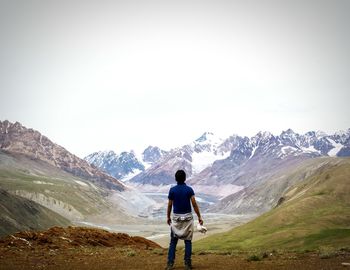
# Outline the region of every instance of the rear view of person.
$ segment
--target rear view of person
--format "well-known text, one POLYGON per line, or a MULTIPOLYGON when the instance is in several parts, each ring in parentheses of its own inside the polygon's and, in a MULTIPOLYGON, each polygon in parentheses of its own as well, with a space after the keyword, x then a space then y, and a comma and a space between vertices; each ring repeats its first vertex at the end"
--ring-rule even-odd
POLYGON ((171 237, 168 254, 167 270, 173 269, 178 238, 184 240, 185 244, 185 249, 184 262, 186 270, 192 269, 191 257, 192 249, 192 240, 194 228, 193 215, 192 216, 191 203, 198 217, 199 224, 203 226, 203 221, 200 214, 199 208, 196 202, 195 195, 193 189, 185 184, 186 174, 183 170, 178 170, 175 175, 175 179, 178 184, 170 189, 168 197, 167 218, 167 222, 171 229, 170 237, 171 237), (173 218, 170 217, 172 209, 173 207, 173 218))

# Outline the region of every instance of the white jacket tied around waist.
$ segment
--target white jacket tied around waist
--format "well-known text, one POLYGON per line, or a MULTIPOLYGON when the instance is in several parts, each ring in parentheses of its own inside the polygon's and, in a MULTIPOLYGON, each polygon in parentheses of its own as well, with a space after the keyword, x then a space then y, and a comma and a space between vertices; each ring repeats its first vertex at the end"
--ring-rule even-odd
POLYGON ((180 239, 185 240, 192 240, 194 228, 193 216, 192 213, 180 214, 175 214, 174 212, 171 225, 171 229, 174 236, 180 239))

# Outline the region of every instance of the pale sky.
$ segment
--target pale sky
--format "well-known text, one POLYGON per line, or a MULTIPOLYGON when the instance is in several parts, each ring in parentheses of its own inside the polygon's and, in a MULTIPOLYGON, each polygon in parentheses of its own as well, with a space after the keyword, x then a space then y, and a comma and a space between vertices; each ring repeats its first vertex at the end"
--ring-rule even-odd
POLYGON ((131 1, 64 1, 0 0, 0 120, 18 121, 39 131, 81 158, 94 151, 111 149, 117 152, 134 149, 139 151, 152 144, 168 149, 189 143, 208 130, 224 137, 234 134, 252 136, 262 129, 277 134, 289 128, 301 133, 311 130, 322 130, 330 133, 350 127, 350 1, 306 1, 264 1, 260 0, 224 1, 179 1, 131 1))

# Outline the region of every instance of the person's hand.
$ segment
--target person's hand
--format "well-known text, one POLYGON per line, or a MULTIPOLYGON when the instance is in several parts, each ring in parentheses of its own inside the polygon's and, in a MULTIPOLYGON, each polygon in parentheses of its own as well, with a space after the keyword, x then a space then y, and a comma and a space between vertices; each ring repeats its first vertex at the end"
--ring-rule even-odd
POLYGON ((167 219, 167 223, 170 227, 172 220, 171 222, 171 218, 169 218, 167 219))
POLYGON ((198 218, 198 221, 200 225, 203 225, 203 220, 200 218, 198 218))

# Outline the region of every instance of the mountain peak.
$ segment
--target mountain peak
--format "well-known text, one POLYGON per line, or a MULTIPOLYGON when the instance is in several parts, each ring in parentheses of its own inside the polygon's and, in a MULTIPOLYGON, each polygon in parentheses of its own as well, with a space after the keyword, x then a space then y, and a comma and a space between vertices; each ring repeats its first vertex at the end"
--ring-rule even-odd
POLYGON ((167 152, 163 150, 156 146, 152 146, 150 145, 143 151, 142 156, 142 160, 147 163, 151 164, 155 163, 163 157, 167 152))
POLYGON ((334 133, 334 135, 339 136, 345 136, 350 135, 350 128, 346 130, 341 130, 334 133))
POLYGON ((214 133, 210 132, 204 132, 199 138, 194 141, 198 142, 202 142, 210 140, 213 138, 214 138, 214 133))
POLYGON ((305 133, 305 136, 311 137, 315 137, 316 136, 316 132, 314 131, 309 131, 305 133))
POLYGON ((8 121, 0 122, 0 148, 10 152, 22 154, 41 160, 58 168, 77 176, 82 177, 91 181, 94 183, 100 184, 111 189, 122 190, 126 187, 116 179, 94 167, 90 166, 88 162, 79 158, 65 149, 64 147, 56 144, 36 130, 25 127, 18 122, 12 123, 8 121))
MULTIPOLYGON (((20 122, 11 123, 10 121, 6 120, 2 121, 4 122, 0 121, 0 132, 3 133, 9 133, 9 129, 12 132, 20 130, 26 129, 20 122)), ((27 129, 29 130, 33 131, 32 130, 32 129, 27 129)))
POLYGON ((269 138, 273 136, 271 132, 267 131, 260 131, 254 136, 256 137, 265 138, 269 138))
POLYGON ((101 154, 107 156, 112 156, 117 154, 112 150, 104 150, 106 151, 98 152, 101 154))
POLYGON ((255 136, 251 138, 252 142, 257 145, 261 143, 261 142, 265 143, 271 139, 273 136, 274 138, 273 134, 267 131, 259 131, 255 136))
POLYGON ((290 128, 285 131, 282 131, 281 135, 286 134, 297 134, 290 128))

